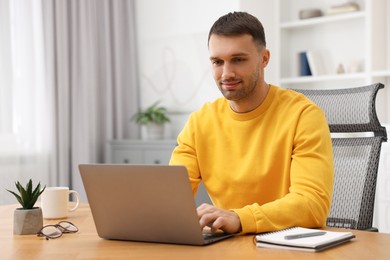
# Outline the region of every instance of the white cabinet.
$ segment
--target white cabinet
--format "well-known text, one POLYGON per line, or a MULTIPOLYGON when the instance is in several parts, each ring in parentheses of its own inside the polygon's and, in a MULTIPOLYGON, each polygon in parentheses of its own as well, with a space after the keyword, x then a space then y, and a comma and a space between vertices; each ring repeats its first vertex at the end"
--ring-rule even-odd
POLYGON ((390 75, 390 35, 388 26, 389 20, 387 13, 390 9, 388 0, 366 0, 354 1, 360 5, 359 11, 347 13, 328 15, 306 19, 299 19, 299 10, 315 8, 321 9, 324 13, 330 6, 344 3, 346 1, 334 0, 330 1, 320 0, 279 0, 277 9, 278 35, 277 43, 279 52, 278 69, 279 85, 286 88, 344 88, 361 86, 377 82, 388 83, 390 75), (299 76, 299 63, 298 56, 299 52, 315 52, 320 53, 326 72, 326 74, 310 76, 299 76), (341 64, 346 73, 338 74, 337 69, 341 64))
MULTIPOLYGON (((106 162, 109 163, 128 164, 126 163, 135 164, 157 164, 168 165, 173 150, 177 144, 175 140, 158 140, 154 141, 132 140, 110 140, 108 144, 106 156, 106 162)), ((200 205, 202 203, 211 203, 207 193, 202 182, 198 190, 197 195, 195 199, 196 205, 200 205)))
POLYGON ((143 140, 113 140, 109 142, 109 146, 107 150, 107 162, 116 163, 148 164, 168 164, 170 159, 171 154, 176 144, 176 140, 141 141, 143 140))

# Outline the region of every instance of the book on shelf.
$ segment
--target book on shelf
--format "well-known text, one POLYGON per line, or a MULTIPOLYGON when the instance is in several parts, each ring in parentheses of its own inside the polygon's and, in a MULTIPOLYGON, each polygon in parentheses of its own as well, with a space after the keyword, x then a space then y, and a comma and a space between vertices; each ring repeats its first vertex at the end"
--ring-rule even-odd
POLYGON ((331 7, 326 10, 325 14, 328 15, 332 15, 346 13, 358 11, 360 9, 359 4, 353 2, 349 2, 344 4, 331 6, 331 7))
POLYGON ((299 75, 302 76, 311 76, 312 74, 308 61, 307 54, 306 52, 300 52, 299 55, 299 75))
POLYGON ((256 235, 256 246, 259 247, 283 249, 298 250, 303 251, 316 252, 321 251, 326 249, 349 241, 356 236, 351 232, 332 231, 316 229, 305 228, 299 227, 294 227, 278 231, 260 234, 256 235))
POLYGON ((327 67, 325 63, 324 55, 323 51, 318 50, 314 51, 310 51, 312 50, 308 51, 307 50, 306 54, 311 73, 314 76, 325 75, 329 73, 327 70, 327 67))

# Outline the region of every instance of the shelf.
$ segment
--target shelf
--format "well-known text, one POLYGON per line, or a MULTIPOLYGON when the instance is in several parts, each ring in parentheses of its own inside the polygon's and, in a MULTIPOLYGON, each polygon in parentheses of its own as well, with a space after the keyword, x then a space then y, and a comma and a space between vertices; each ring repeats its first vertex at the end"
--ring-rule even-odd
POLYGON ((379 71, 373 71, 372 73, 368 74, 361 72, 363 73, 356 73, 336 74, 332 75, 314 76, 293 77, 289 78, 281 78, 280 83, 285 84, 309 83, 311 83, 328 81, 343 80, 363 79, 366 77, 390 77, 390 70, 381 70, 379 71))
POLYGON ((331 23, 348 20, 364 18, 366 14, 365 11, 357 11, 351 13, 323 16, 314 18, 299 20, 289 22, 285 22, 280 25, 281 30, 282 29, 296 29, 298 28, 311 26, 321 24, 331 23))
POLYGON ((373 77, 390 77, 390 70, 383 70, 379 71, 373 71, 372 74, 373 77))
MULTIPOLYGON (((352 12, 329 15, 305 19, 299 19, 299 11, 314 8, 326 10, 332 5, 336 4, 335 1, 316 0, 312 1, 305 1, 277 0, 276 17, 276 48, 278 52, 276 71, 276 83, 283 88, 322 89, 333 89, 367 85, 379 82, 390 86, 390 16, 386 15, 390 12, 389 0, 365 0, 353 1, 359 4, 360 10, 352 12), (317 70, 314 62, 312 73, 316 76, 301 76, 301 64, 299 52, 319 53, 326 69, 322 72, 317 70), (341 63, 346 73, 336 74, 341 63)), ((386 88, 382 97, 378 98, 377 106, 378 116, 382 118, 384 122, 390 122, 389 105, 388 99, 390 88, 386 88)), ((308 62, 313 57, 309 56, 308 62)))
POLYGON ((363 79, 366 77, 366 73, 349 73, 347 74, 337 74, 331 75, 311 76, 296 77, 286 78, 281 78, 280 82, 284 84, 305 83, 311 83, 327 81, 344 80, 359 79, 363 79))

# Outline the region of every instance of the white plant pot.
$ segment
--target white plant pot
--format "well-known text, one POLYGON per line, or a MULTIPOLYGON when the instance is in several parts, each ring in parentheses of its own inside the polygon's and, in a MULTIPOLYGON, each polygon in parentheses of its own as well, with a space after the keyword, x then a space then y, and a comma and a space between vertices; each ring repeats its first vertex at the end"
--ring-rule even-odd
POLYGON ((14 234, 17 235, 24 235, 37 234, 37 233, 43 226, 43 217, 41 208, 37 207, 36 208, 30 209, 17 208, 14 212, 14 234))
POLYGON ((151 123, 147 125, 146 126, 146 139, 149 140, 160 140, 164 138, 164 130, 165 128, 163 124, 159 124, 151 123))

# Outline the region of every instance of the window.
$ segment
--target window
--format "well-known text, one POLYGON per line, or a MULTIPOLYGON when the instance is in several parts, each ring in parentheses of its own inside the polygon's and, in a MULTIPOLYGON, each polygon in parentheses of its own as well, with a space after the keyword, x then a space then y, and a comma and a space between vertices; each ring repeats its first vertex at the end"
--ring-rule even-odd
POLYGON ((0 0, 0 7, 0 188, 0 204, 17 202, 4 189, 14 189, 14 181, 25 183, 31 178, 35 182, 40 182, 44 185, 49 183, 50 165, 52 153, 51 138, 50 133, 53 123, 50 117, 49 103, 51 104, 45 82, 44 49, 44 44, 41 1, 0 0))

